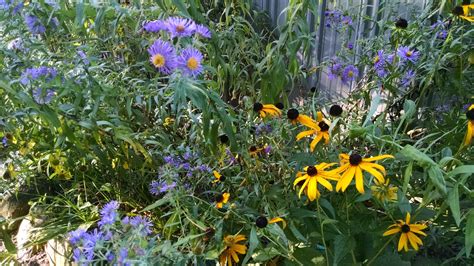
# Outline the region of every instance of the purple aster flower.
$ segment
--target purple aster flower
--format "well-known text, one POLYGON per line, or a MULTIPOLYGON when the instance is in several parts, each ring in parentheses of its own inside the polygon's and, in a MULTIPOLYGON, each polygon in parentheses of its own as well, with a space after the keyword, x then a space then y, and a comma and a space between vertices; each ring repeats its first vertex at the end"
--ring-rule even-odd
POLYGON ((183 158, 185 160, 189 160, 193 158, 193 155, 191 151, 188 150, 184 153, 183 158))
POLYGON ((45 0, 45 3, 52 7, 54 9, 59 9, 59 3, 54 0, 45 0))
POLYGON ((230 150, 231 149, 226 149, 226 153, 229 158, 228 161, 229 165, 235 165, 233 164, 237 163, 237 159, 232 153, 230 150))
POLYGON ((39 66, 41 67, 33 68, 27 68, 22 74, 21 80, 20 81, 23 85, 27 85, 32 80, 36 80, 42 77, 44 77, 46 82, 50 82, 52 80, 57 76, 57 72, 55 68, 46 67, 44 66, 39 66))
POLYGON ((350 42, 347 44, 347 48, 350 50, 354 49, 353 48, 353 44, 354 43, 350 42))
POLYGON ((115 258, 115 256, 113 252, 111 251, 107 251, 107 253, 105 255, 107 262, 112 263, 115 258))
POLYGON ((377 54, 374 59, 374 67, 377 68, 383 68, 385 64, 386 60, 386 58, 383 50, 379 50, 378 52, 377 50, 377 54))
POLYGON ((77 50, 77 54, 79 57, 81 62, 82 61, 85 65, 89 65, 90 63, 90 61, 89 61, 87 56, 85 52, 81 50, 77 50))
POLYGON ((410 50, 410 48, 406 46, 402 46, 397 49, 397 54, 401 59, 402 63, 409 61, 413 63, 416 63, 420 53, 418 51, 410 50))
POLYGON ((75 263, 79 263, 80 262, 82 257, 82 253, 80 249, 78 248, 74 248, 73 251, 72 257, 75 263))
POLYGON ((171 43, 157 39, 153 44, 148 50, 150 56, 150 61, 161 73, 166 74, 171 74, 177 66, 177 59, 174 48, 171 43))
POLYGON ((337 78, 341 73, 342 67, 342 65, 343 64, 335 62, 337 63, 334 63, 329 67, 329 71, 328 76, 329 80, 333 80, 337 78))
POLYGON ((19 13, 23 7, 23 1, 21 1, 21 2, 17 4, 14 8, 12 13, 14 14, 12 15, 15 15, 19 13))
POLYGON ((342 74, 342 80, 344 83, 348 83, 356 79, 359 73, 358 69, 353 65, 349 65, 345 67, 342 74))
POLYGON ((45 90, 41 88, 37 88, 32 91, 33 98, 36 103, 39 104, 49 104, 52 100, 52 99, 55 95, 56 94, 54 90, 50 89, 47 89, 45 90))
POLYGON ((84 238, 85 234, 87 234, 85 230, 83 229, 78 229, 74 231, 71 231, 69 234, 69 240, 70 244, 74 246, 78 244, 84 238))
POLYGON ((3 147, 7 147, 8 145, 8 139, 4 136, 2 139, 2 143, 3 147))
POLYGON ((265 154, 269 154, 271 152, 272 148, 272 146, 271 145, 267 145, 266 147, 265 145, 264 152, 265 154))
POLYGON ((125 216, 122 220, 123 221, 121 221, 123 225, 127 225, 130 224, 130 217, 129 216, 125 216))
POLYGON ((168 29, 167 28, 167 24, 166 21, 162 20, 155 20, 144 24, 143 29, 148 32, 157 32, 168 29))
POLYGON ((139 216, 132 217, 130 220, 130 224, 133 228, 138 230, 141 235, 146 236, 151 234, 152 233, 151 228, 153 225, 150 219, 146 217, 138 215, 139 216))
POLYGON ((438 39, 442 39, 442 40, 446 39, 448 32, 445 30, 441 30, 441 31, 436 34, 438 35, 436 35, 438 39))
POLYGON ((204 164, 200 165, 196 167, 195 166, 195 170, 197 170, 201 172, 205 172, 209 173, 213 170, 208 166, 209 165, 204 164))
POLYGON ((182 169, 186 170, 190 170, 191 168, 191 167, 190 163, 186 162, 187 163, 183 163, 181 166, 182 169))
POLYGON ((9 9, 11 4, 13 4, 13 0, 10 0, 9 2, 5 0, 0 0, 0 9, 4 9, 5 10, 9 9))
POLYGON ((409 69, 402 78, 400 84, 403 88, 409 87, 409 86, 414 78, 415 78, 415 74, 413 70, 409 69))
POLYGON ((128 249, 124 247, 119 250, 118 259, 118 261, 119 265, 123 265, 128 256, 128 249))
POLYGON ((203 56, 200 52, 200 51, 194 48, 190 47, 185 49, 181 52, 180 59, 180 67, 184 72, 184 74, 188 75, 195 76, 199 75, 202 71, 203 69, 201 63, 203 56))
POLYGON ((166 22, 167 28, 172 38, 179 37, 188 37, 195 33, 196 27, 195 22, 189 19, 177 17, 171 17, 166 20, 166 22))
POLYGON ((196 35, 200 36, 204 38, 211 38, 212 35, 209 29, 205 26, 200 24, 196 24, 196 26, 195 31, 196 35))
POLYGON ((98 223, 100 227, 113 224, 116 220, 118 216, 117 211, 119 207, 119 203, 116 201, 112 201, 108 203, 101 209, 100 214, 101 219, 98 223))
POLYGON ((46 29, 45 27, 39 20, 36 16, 32 15, 26 15, 25 17, 25 21, 29 29, 32 34, 42 34, 44 33, 46 29))
POLYGON ((343 16, 342 21, 341 19, 341 23, 347 26, 349 26, 353 24, 352 18, 349 16, 343 16))
POLYGON ((150 188, 149 190, 151 194, 157 196, 170 190, 176 187, 176 182, 171 182, 173 183, 169 184, 165 181, 155 181, 157 180, 150 182, 150 188))

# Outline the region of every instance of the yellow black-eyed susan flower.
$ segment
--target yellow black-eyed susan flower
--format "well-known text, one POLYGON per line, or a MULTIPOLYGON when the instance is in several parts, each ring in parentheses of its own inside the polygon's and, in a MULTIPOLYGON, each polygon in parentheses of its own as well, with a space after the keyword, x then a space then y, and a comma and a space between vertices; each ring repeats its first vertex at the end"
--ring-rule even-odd
POLYGON ((224 182, 226 178, 224 177, 226 176, 222 175, 218 172, 214 170, 213 173, 213 174, 215 178, 214 182, 213 180, 212 183, 223 182, 224 182))
POLYGON ((348 154, 340 154, 341 166, 336 170, 340 173, 343 173, 341 177, 336 186, 336 191, 345 191, 355 176, 355 180, 356 188, 362 195, 364 192, 364 187, 363 170, 371 174, 377 179, 380 184, 385 182, 384 176, 386 172, 384 166, 374 163, 374 161, 380 160, 388 158, 395 158, 391 155, 382 155, 369 158, 362 158, 362 156, 356 153, 354 153, 349 156, 348 154))
POLYGON ((247 239, 244 235, 228 235, 224 237, 224 242, 225 248, 224 250, 219 257, 219 264, 223 266, 223 265, 227 265, 232 266, 233 262, 233 261, 238 264, 239 260, 238 254, 242 255, 246 253, 247 247, 244 245, 238 243, 247 239))
POLYGON ((460 6, 456 6, 453 10, 452 13, 462 19, 466 20, 470 22, 474 22, 474 16, 469 14, 472 12, 470 11, 474 10, 474 4, 464 4, 460 6))
POLYGON ((330 171, 326 171, 326 169, 336 164, 334 163, 323 163, 316 165, 312 166, 308 166, 304 168, 304 172, 299 172, 292 186, 295 187, 300 184, 301 186, 298 194, 299 198, 304 191, 310 201, 314 201, 320 197, 320 193, 318 189, 318 184, 320 184, 330 191, 334 190, 332 186, 328 180, 339 180, 339 174, 334 170, 330 171))
POLYGON ((264 118, 267 116, 280 116, 281 114, 281 110, 276 107, 275 105, 271 104, 262 104, 257 102, 256 104, 255 102, 253 109, 254 111, 259 113, 260 117, 264 118))
POLYGON ((398 244, 398 251, 401 251, 403 249, 408 252, 408 242, 416 250, 418 250, 420 245, 424 245, 422 241, 416 234, 426 236, 426 234, 422 231, 428 227, 423 224, 410 224, 410 217, 411 219, 410 213, 407 213, 405 221, 401 220, 397 220, 395 224, 390 225, 388 231, 384 232, 383 236, 387 236, 395 234, 400 232, 401 234, 398 244))
POLYGON ((330 122, 326 119, 324 118, 322 113, 318 111, 317 116, 317 126, 315 127, 309 127, 312 129, 304 131, 303 131, 299 133, 296 137, 296 140, 299 140, 307 136, 314 135, 316 135, 310 144, 310 150, 313 151, 318 143, 324 138, 326 144, 328 144, 330 139, 329 132, 330 126, 330 122))
POLYGON ((386 179, 385 183, 381 183, 376 179, 374 180, 375 184, 375 185, 371 186, 372 195, 379 200, 383 202, 389 201, 397 201, 397 197, 398 187, 394 187, 389 184, 389 179, 386 179))
POLYGON ((220 209, 224 206, 223 205, 227 203, 230 197, 230 193, 226 192, 225 193, 217 195, 216 200, 215 198, 216 203, 216 207, 219 209, 220 209))
POLYGON ((464 142, 464 145, 469 145, 474 137, 474 104, 472 104, 468 109, 468 110, 466 113, 466 118, 468 119, 467 126, 467 130, 464 142))
POLYGON ((249 154, 254 157, 258 156, 260 152, 261 153, 263 150, 263 148, 259 148, 255 146, 251 146, 248 151, 249 151, 249 154))
POLYGON ((279 217, 272 218, 270 221, 264 216, 261 216, 257 218, 255 222, 256 226, 260 228, 264 228, 269 224, 280 222, 282 222, 282 225, 284 229, 286 226, 286 221, 283 219, 279 217))
POLYGON ((296 109, 292 108, 287 111, 287 117, 294 126, 297 122, 298 122, 304 126, 312 128, 317 126, 317 123, 313 119, 308 116, 303 114, 299 114, 299 111, 296 109))

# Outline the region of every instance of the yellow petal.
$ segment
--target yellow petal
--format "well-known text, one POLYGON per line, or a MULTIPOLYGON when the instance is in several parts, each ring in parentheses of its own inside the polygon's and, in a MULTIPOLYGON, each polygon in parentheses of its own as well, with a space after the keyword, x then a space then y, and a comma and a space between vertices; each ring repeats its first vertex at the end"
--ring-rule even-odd
POLYGON ((236 243, 241 241, 245 241, 246 239, 247 238, 243 235, 237 235, 236 237, 235 235, 234 242, 236 243))
MULTIPOLYGON (((401 249, 407 246, 407 235, 404 233, 402 233, 399 240, 398 247, 398 251, 399 251, 403 250, 401 249)), ((405 249, 406 251, 406 248, 405 249)))
POLYGON ((232 249, 236 252, 240 254, 245 254, 247 249, 247 247, 245 245, 235 244, 232 247, 232 249))
POLYGON ((293 184, 293 188, 295 188, 296 185, 301 181, 306 179, 307 178, 309 177, 306 175, 304 175, 304 176, 296 178, 293 184))
POLYGON ((301 198, 301 194, 304 190, 307 185, 308 185, 309 179, 310 178, 306 179, 302 186, 301 187, 299 192, 298 197, 301 198))
POLYGON ((317 122, 321 122, 323 120, 323 116, 322 112, 318 111, 316 117, 317 122))
POLYGON ((398 227, 396 228, 390 229, 385 232, 384 232, 383 236, 387 236, 395 234, 399 232, 400 232, 400 228, 398 227))
POLYGON ((276 217, 272 219, 268 222, 270 224, 279 222, 283 222, 282 223, 283 230, 286 226, 287 225, 285 220, 279 217, 276 217))
POLYGON ((228 192, 224 193, 223 193, 222 197, 223 195, 223 201, 221 202, 226 203, 227 203, 230 197, 230 193, 226 193, 228 192))
POLYGON ((474 22, 474 16, 458 16, 461 18, 466 20, 470 22, 474 22))
POLYGON ((382 174, 373 168, 369 167, 366 163, 363 162, 359 164, 359 167, 368 172, 376 178, 378 179, 379 183, 383 183, 385 182, 384 177, 382 174))
POLYGON ((336 165, 336 163, 321 163, 319 165, 315 166, 319 172, 319 170, 324 170, 334 165, 336 165))
POLYGON ((357 166, 355 171, 355 175, 356 181, 355 179, 356 187, 356 188, 359 192, 359 193, 363 194, 365 193, 364 188, 364 183, 363 176, 361 168, 357 166))
POLYGON ((297 121, 303 125, 310 128, 320 130, 320 129, 317 123, 312 119, 308 116, 303 114, 299 114, 297 118, 297 121))
POLYGON ((405 223, 408 224, 410 224, 411 214, 408 212, 407 211, 405 223))
POLYGON ((468 121, 467 130, 464 142, 464 146, 470 145, 471 142, 474 135, 474 122, 468 121))
POLYGON ((230 249, 229 252, 232 257, 237 264, 239 261, 239 259, 237 253, 232 249, 230 249))
POLYGON ((336 191, 340 191, 341 190, 344 192, 347 188, 351 182, 354 177, 355 173, 355 167, 350 166, 345 172, 342 177, 338 182, 336 186, 336 191))
POLYGON ((415 239, 414 241, 414 236, 415 236, 412 232, 408 232, 407 235, 407 237, 409 241, 411 246, 417 251, 418 251, 418 245, 416 241, 415 239))
POLYGON ((213 173, 213 175, 216 177, 214 178, 220 179, 221 175, 221 174, 214 170, 213 173))
POLYGON ((322 134, 319 134, 319 132, 310 144, 310 151, 313 152, 316 146, 322 138, 322 134))
POLYGON ((304 137, 317 133, 316 132, 315 130, 306 130, 308 131, 303 131, 297 134, 296 139, 297 141, 303 138, 304 137))
POLYGON ((325 179, 321 177, 319 178, 318 179, 319 183, 323 186, 330 191, 334 191, 333 190, 331 183, 329 182, 325 179))
POLYGON ((370 162, 374 161, 379 160, 390 158, 394 158, 394 156, 390 155, 386 154, 388 155, 381 155, 373 157, 368 158, 364 158, 363 161, 370 162))
POLYGON ((317 184, 316 179, 315 177, 311 177, 309 180, 308 189, 307 195, 310 201, 312 201, 318 198, 317 184))

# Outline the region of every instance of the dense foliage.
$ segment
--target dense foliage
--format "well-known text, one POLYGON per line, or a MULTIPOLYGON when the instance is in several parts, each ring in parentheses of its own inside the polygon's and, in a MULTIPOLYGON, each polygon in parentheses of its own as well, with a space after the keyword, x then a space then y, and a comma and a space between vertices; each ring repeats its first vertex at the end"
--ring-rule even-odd
MULTIPOLYGON (((474 136, 474 31, 471 12, 474 6, 450 1, 434 1, 412 18, 358 18, 357 7, 347 10, 327 9, 321 27, 337 30, 343 44, 335 56, 311 66, 315 38, 306 14, 319 15, 319 1, 289 1, 283 24, 275 31, 264 12, 256 10, 251 1, 125 1, 117 3, 0 0, 0 93, 3 102, 0 111, 0 163, 5 164, 0 190, 3 196, 25 191, 31 195, 29 216, 42 218, 30 245, 40 244, 55 238, 68 242, 70 260, 87 264, 97 263, 187 265, 218 261, 222 264, 264 263, 294 265, 403 264, 473 263, 474 227, 473 183, 474 161, 472 144, 474 136), (300 88, 308 77, 325 75, 351 88, 346 97, 331 103, 318 89, 300 88), (362 20, 378 28, 378 35, 354 40, 354 21, 362 20)), ((1 236, 8 249, 1 254, 3 262, 15 260, 15 250, 9 246, 12 221, 2 220, 1 236)))

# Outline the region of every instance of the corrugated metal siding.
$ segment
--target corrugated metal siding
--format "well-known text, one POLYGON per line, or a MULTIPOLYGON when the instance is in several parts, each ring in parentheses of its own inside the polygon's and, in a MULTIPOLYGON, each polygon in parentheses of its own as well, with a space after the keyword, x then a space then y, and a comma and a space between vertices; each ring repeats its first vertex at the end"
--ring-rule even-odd
MULTIPOLYGON (((354 31, 350 39, 354 44, 354 51, 357 53, 361 49, 356 44, 356 39, 366 38, 378 35, 379 33, 375 22, 371 22, 360 19, 363 16, 373 17, 375 21, 389 21, 394 20, 398 17, 403 17, 409 19, 414 17, 416 12, 423 10, 430 1, 426 0, 348 0, 342 1, 320 0, 317 15, 310 13, 308 15, 308 21, 310 28, 315 34, 315 42, 313 51, 309 62, 310 66, 317 66, 319 62, 323 61, 336 55, 336 52, 340 50, 345 43, 343 38, 334 28, 328 28, 324 26, 324 13, 327 9, 332 10, 336 9, 345 11, 346 10, 354 17, 355 14, 358 19, 353 21, 353 25, 354 31)), ((329 80, 327 74, 327 70, 323 69, 319 74, 308 77, 306 86, 309 88, 315 85, 321 92, 321 96, 329 99, 333 99, 343 97, 349 93, 354 84, 345 85, 339 80, 329 80)), ((272 22, 275 27, 278 27, 284 23, 286 14, 281 12, 288 6, 288 0, 255 0, 255 6, 260 9, 265 10, 269 13, 272 22)), ((357 63, 355 56, 352 63, 357 63)))

